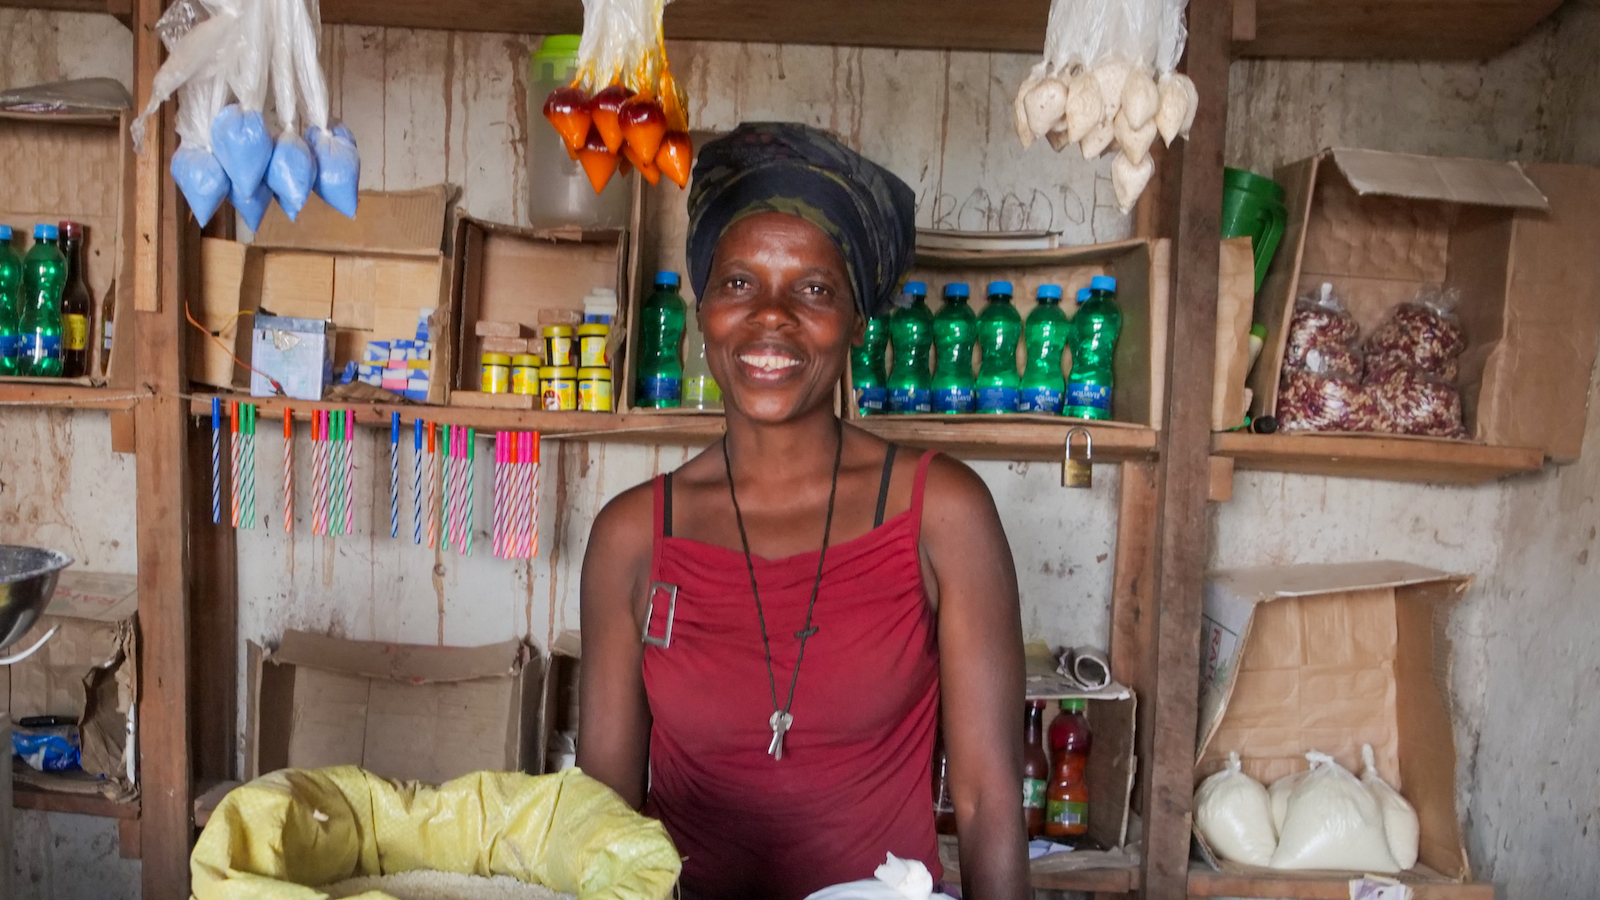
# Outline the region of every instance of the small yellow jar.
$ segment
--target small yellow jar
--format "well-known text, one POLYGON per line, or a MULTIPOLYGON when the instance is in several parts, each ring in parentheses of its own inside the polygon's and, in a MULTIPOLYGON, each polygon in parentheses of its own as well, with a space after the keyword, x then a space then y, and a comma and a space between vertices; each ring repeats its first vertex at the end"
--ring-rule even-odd
POLYGON ((574 329, 570 326, 545 326, 542 331, 545 345, 545 365, 551 367, 574 367, 574 329))
POLYGON ((485 393, 501 394, 509 392, 511 379, 511 356, 504 354, 485 353, 481 356, 482 370, 481 391, 485 393))
POLYGON ((589 323, 577 327, 577 337, 579 349, 579 360, 578 364, 580 368, 608 368, 610 363, 607 357, 607 343, 609 336, 610 326, 603 323, 589 323))
POLYGON ((542 390, 543 408, 548 411, 569 411, 577 409, 577 399, 576 392, 578 371, 576 367, 546 367, 541 373, 543 383, 542 390), (544 373, 548 373, 548 378, 544 377, 544 373))
POLYGON ((612 408, 612 378, 610 369, 599 367, 579 368, 578 375, 578 407, 580 411, 601 412, 610 412, 612 408))
POLYGON ((538 358, 531 354, 520 354, 512 357, 511 384, 512 393, 520 395, 532 395, 536 396, 541 394, 539 373, 540 369, 538 358))

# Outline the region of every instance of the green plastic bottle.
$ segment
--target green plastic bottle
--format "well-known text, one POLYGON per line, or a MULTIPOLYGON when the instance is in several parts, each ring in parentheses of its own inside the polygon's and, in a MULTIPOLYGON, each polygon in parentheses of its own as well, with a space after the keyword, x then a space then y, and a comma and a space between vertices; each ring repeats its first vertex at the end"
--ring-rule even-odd
POLYGON ((944 285, 943 304, 934 319, 935 368, 932 380, 932 412, 949 414, 972 413, 975 404, 972 353, 976 338, 977 316, 968 303, 970 288, 966 283, 955 282, 944 285))
POLYGON ((676 408, 681 405, 683 370, 681 353, 686 321, 686 305, 679 292, 679 276, 673 271, 660 271, 655 278, 653 292, 643 305, 640 318, 640 360, 636 380, 635 405, 642 408, 676 408))
POLYGON ((35 242, 23 259, 23 288, 19 311, 19 332, 21 339, 18 362, 18 374, 39 377, 59 377, 62 372, 61 309, 60 305, 67 274, 67 262, 58 245, 58 226, 41 223, 35 226, 35 242))
POLYGON ((1023 322, 1020 315, 1012 304, 1012 286, 1010 282, 996 281, 988 284, 986 305, 978 320, 977 332, 981 361, 976 383, 977 413, 1009 413, 1018 411, 1020 381, 1017 366, 1017 347, 1022 335, 1023 322))
POLYGON ((851 349, 851 372, 854 394, 859 414, 863 416, 883 414, 886 410, 888 395, 888 380, 885 353, 889 340, 890 319, 888 315, 867 318, 863 345, 851 349))
POLYGON ((18 373, 17 356, 18 348, 17 343, 22 276, 22 260, 11 246, 12 232, 10 226, 0 225, 0 375, 10 376, 18 373))
POLYGON ((934 317, 926 302, 927 285, 922 282, 908 282, 890 317, 890 340, 893 351, 893 365, 888 381, 888 412, 899 414, 926 413, 931 411, 931 379, 929 365, 929 352, 933 342, 934 317))
POLYGON ((1070 336, 1071 324, 1060 307, 1062 292, 1060 285, 1043 284, 1037 290, 1037 304, 1027 317, 1025 325, 1026 339, 1025 365, 1020 388, 1019 411, 1055 415, 1060 413, 1065 391, 1065 380, 1062 369, 1062 357, 1070 336))
POLYGON ((1073 321, 1072 362, 1063 414, 1071 417, 1103 420, 1112 418, 1113 370, 1115 344, 1120 331, 1121 313, 1115 300, 1116 280, 1110 277, 1096 276, 1091 281, 1088 297, 1081 301, 1073 321))

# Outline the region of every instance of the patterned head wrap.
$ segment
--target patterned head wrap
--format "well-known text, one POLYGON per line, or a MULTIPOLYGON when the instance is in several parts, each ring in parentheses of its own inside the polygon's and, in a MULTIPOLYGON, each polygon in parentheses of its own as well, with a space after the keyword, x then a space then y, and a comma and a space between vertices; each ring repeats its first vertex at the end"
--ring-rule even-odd
POLYGON ((744 123, 727 135, 705 144, 698 153, 690 195, 687 258, 690 282, 698 298, 704 294, 716 246, 725 230, 746 216, 766 211, 795 215, 817 226, 835 242, 847 266, 857 309, 867 317, 885 312, 913 258, 915 194, 900 178, 854 152, 823 131, 795 123, 744 123))

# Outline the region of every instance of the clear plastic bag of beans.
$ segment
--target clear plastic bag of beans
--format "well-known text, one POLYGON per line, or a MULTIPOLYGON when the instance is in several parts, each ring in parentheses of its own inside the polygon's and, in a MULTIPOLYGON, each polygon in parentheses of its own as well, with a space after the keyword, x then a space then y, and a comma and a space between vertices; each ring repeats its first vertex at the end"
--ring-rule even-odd
POLYGON ((1461 439, 1468 437, 1463 422, 1459 392, 1454 385, 1415 366, 1390 363, 1369 367, 1365 383, 1377 416, 1377 430, 1390 433, 1461 439))
POLYGON ((1280 431, 1376 431, 1379 421, 1372 398, 1359 378, 1343 374, 1325 374, 1306 367, 1289 367, 1284 369, 1277 405, 1278 427, 1280 431))
MULTIPOLYGON (((1332 284, 1323 283, 1318 291, 1302 295, 1297 301, 1290 320, 1286 345, 1285 364, 1289 366, 1306 366, 1308 352, 1316 348, 1353 347, 1359 333, 1358 326, 1333 291, 1332 284)), ((1353 373, 1359 376, 1360 368, 1353 373)))
POLYGON ((1454 361, 1465 350, 1466 344, 1461 324, 1454 311, 1459 301, 1459 291, 1455 288, 1444 288, 1438 285, 1424 285, 1412 301, 1395 307, 1387 318, 1366 340, 1366 350, 1369 356, 1381 357, 1390 362, 1411 364, 1428 372, 1453 378, 1454 361))

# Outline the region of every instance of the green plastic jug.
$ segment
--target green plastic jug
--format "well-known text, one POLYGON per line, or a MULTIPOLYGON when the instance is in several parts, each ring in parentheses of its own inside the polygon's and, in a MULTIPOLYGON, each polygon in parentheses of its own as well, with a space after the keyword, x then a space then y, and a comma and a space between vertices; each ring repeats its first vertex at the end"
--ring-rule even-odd
POLYGON ((1267 274, 1273 256, 1282 238, 1287 216, 1283 188, 1273 180, 1244 170, 1225 167, 1222 225, 1222 238, 1251 237, 1255 264, 1255 290, 1259 291, 1267 274))

